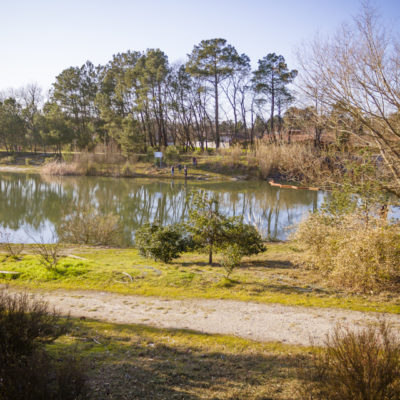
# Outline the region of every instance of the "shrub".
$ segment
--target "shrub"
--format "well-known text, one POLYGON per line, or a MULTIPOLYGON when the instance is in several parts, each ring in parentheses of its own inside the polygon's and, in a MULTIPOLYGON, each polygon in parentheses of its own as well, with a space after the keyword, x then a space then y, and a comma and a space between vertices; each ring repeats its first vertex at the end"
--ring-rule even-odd
POLYGON ((243 223, 241 218, 234 217, 232 218, 228 218, 228 223, 226 227, 225 237, 224 241, 221 245, 222 251, 222 265, 227 273, 226 277, 228 278, 235 268, 239 267, 243 256, 251 256, 267 250, 263 243, 261 236, 255 227, 251 225, 243 223))
POLYGON ((130 177, 134 176, 134 171, 131 164, 127 161, 123 166, 122 168, 121 175, 125 177, 130 177))
POLYGON ((46 243, 43 237, 36 238, 34 234, 28 234, 33 241, 33 250, 35 254, 39 256, 39 261, 46 269, 50 270, 54 270, 57 266, 60 260, 64 256, 62 255, 63 245, 59 241, 56 235, 53 231, 52 236, 51 243, 46 243))
POLYGON ((224 269, 225 269, 226 273, 226 278, 229 278, 234 269, 239 267, 242 257, 242 253, 239 246, 237 244, 233 244, 228 246, 222 251, 222 259, 221 264, 224 269))
POLYGON ((247 161, 249 166, 257 166, 260 174, 264 179, 276 175, 285 177, 285 179, 292 180, 299 182, 311 182, 325 185, 327 181, 336 182, 342 182, 343 166, 345 163, 345 155, 340 154, 340 157, 337 152, 333 154, 333 150, 321 148, 316 148, 309 143, 294 143, 290 144, 282 143, 267 143, 260 140, 256 143, 254 151, 247 153, 247 161))
POLYGON ((50 161, 43 165, 40 171, 42 174, 47 175, 73 176, 86 175, 87 171, 82 165, 75 162, 68 162, 50 161))
POLYGON ((400 341, 386 322, 382 322, 379 326, 371 326, 360 331, 351 331, 338 326, 326 341, 326 348, 314 357, 310 374, 311 382, 304 385, 304 398, 328 400, 387 400, 400 398, 400 341))
POLYGON ((167 146, 165 149, 165 157, 167 161, 178 161, 179 159, 179 153, 178 149, 174 146, 170 145, 172 146, 167 146))
POLYGON ((229 223, 227 227, 226 237, 227 236, 226 242, 230 245, 233 243, 237 246, 239 251, 242 256, 249 256, 258 254, 267 250, 264 244, 261 236, 257 229, 253 225, 245 224, 240 217, 229 218, 229 223))
POLYGON ((122 239, 122 229, 119 216, 112 214, 102 215, 94 208, 87 206, 77 206, 72 213, 64 215, 60 224, 57 229, 60 240, 66 243, 116 246, 121 245, 122 239))
POLYGON ((0 400, 40 400, 44 399, 55 400, 82 400, 87 398, 86 378, 83 372, 83 367, 74 359, 69 356, 56 360, 49 356, 45 349, 44 345, 53 341, 68 331, 69 320, 61 320, 56 312, 49 310, 46 304, 40 301, 30 300, 26 294, 9 295, 3 290, 0 294, 0 400))
POLYGON ((146 150, 146 153, 147 161, 153 161, 155 160, 154 156, 154 152, 157 151, 153 148, 154 147, 148 146, 146 150))
POLYGON ((228 149, 222 149, 221 152, 223 156, 223 159, 224 163, 230 167, 236 167, 240 165, 241 157, 243 153, 243 152, 242 148, 240 144, 236 144, 236 145, 231 147, 228 149))
POLYGON ((305 267, 316 269, 335 284, 353 290, 369 290, 394 289, 399 287, 400 279, 400 226, 370 215, 366 218, 365 214, 356 211, 341 215, 331 215, 322 211, 311 215, 299 225, 294 237, 302 251, 298 256, 298 262, 305 267))
POLYGON ((14 243, 12 243, 12 236, 10 233, 6 232, 1 232, 0 230, 0 243, 6 252, 6 258, 11 257, 9 258, 20 259, 20 256, 24 249, 24 244, 14 243))
POLYGON ((177 224, 164 226, 157 222, 152 223, 146 223, 136 231, 135 238, 135 244, 137 248, 142 256, 162 261, 168 263, 175 258, 179 257, 179 255, 190 247, 190 238, 184 236, 182 232, 182 226, 177 224))
POLYGON ((0 159, 0 163, 3 164, 14 164, 16 160, 16 156, 14 155, 9 155, 11 156, 7 156, 0 159))

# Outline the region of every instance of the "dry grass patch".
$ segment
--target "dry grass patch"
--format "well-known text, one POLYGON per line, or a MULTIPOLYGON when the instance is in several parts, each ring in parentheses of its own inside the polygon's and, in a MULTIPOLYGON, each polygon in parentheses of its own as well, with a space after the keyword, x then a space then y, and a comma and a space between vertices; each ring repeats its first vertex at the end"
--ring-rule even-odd
POLYGON ((327 181, 342 181, 343 168, 346 162, 346 155, 340 153, 328 147, 324 148, 317 148, 308 142, 296 142, 291 144, 283 143, 269 143, 260 140, 255 144, 255 149, 247 154, 247 162, 249 166, 256 166, 260 174, 264 179, 273 176, 280 176, 288 180, 299 182, 322 184, 326 184, 327 181))

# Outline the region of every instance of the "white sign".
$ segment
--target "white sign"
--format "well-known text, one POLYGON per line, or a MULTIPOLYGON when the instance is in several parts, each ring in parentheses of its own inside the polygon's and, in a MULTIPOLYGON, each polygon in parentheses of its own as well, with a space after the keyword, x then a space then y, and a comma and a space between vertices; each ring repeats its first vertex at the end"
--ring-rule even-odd
POLYGON ((154 152, 154 157, 157 158, 162 158, 163 157, 163 153, 161 152, 154 152))

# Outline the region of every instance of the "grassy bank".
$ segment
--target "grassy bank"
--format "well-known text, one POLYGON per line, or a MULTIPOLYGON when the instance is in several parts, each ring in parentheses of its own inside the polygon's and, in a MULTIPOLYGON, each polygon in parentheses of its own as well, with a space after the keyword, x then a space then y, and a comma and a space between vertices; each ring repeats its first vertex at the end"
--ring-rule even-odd
POLYGON ((329 288, 321 278, 317 277, 313 271, 297 268, 291 261, 296 254, 295 249, 289 243, 274 243, 268 245, 268 252, 244 259, 242 267, 234 272, 229 280, 224 277, 225 271, 218 263, 218 257, 215 265, 208 266, 206 255, 191 253, 185 255, 169 265, 142 258, 135 249, 105 249, 86 247, 67 248, 63 251, 71 257, 63 258, 55 269, 47 269, 39 263, 38 256, 31 254, 23 254, 20 259, 4 258, 0 265, 0 270, 20 272, 19 276, 0 274, 0 283, 42 289, 76 289, 109 291, 118 293, 175 298, 212 298, 319 307, 333 307, 364 311, 400 313, 400 295, 392 293, 376 295, 370 293, 358 294, 350 294, 329 288))
POLYGON ((167 158, 163 160, 163 167, 159 166, 152 154, 132 154, 128 156, 124 156, 119 153, 90 153, 86 152, 78 153, 63 153, 61 163, 59 156, 55 156, 25 153, 11 156, 5 154, 0 154, 0 167, 7 168, 14 165, 31 167, 43 174, 50 175, 91 176, 171 178, 171 166, 175 166, 174 179, 185 179, 183 165, 188 167, 187 179, 210 180, 245 179, 265 179, 272 178, 279 181, 289 181, 312 185, 326 186, 327 182, 341 182, 344 169, 347 163, 355 159, 354 153, 340 151, 332 144, 326 147, 316 148, 310 142, 278 143, 269 143, 260 141, 251 149, 244 149, 239 146, 234 146, 228 149, 212 150, 201 153, 180 153, 173 147, 174 151, 165 151, 167 158), (196 157, 196 165, 193 164, 193 157, 196 157), (177 169, 180 163, 182 170, 177 169))
POLYGON ((112 398, 117 399, 242 399, 302 399, 298 391, 300 384, 299 373, 309 365, 311 349, 274 343, 264 344, 229 336, 203 334, 185 330, 156 329, 140 325, 120 325, 89 321, 74 321, 72 333, 59 339, 47 348, 59 357, 74 350, 86 362, 92 399, 112 398))

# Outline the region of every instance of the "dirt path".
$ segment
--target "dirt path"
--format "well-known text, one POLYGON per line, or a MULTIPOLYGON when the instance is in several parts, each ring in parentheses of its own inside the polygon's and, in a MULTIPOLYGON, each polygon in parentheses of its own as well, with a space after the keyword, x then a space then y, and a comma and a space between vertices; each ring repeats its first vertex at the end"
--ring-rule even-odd
MULTIPOLYGON (((173 300, 158 298, 123 295, 105 292, 85 291, 53 291, 49 292, 34 292, 33 295, 45 300, 64 314, 70 313, 72 317, 83 317, 118 323, 126 323, 143 324, 163 328, 189 329, 205 333, 234 335, 258 341, 277 341, 289 344, 309 345, 311 337, 315 344, 323 344, 325 336, 338 322, 356 328, 362 327, 369 323, 376 323, 382 318, 382 314, 374 313, 366 313, 336 309, 313 308, 272 304, 264 304, 227 300, 188 299, 182 300, 173 300)), ((400 333, 400 315, 386 314, 385 318, 391 322, 400 333)))

